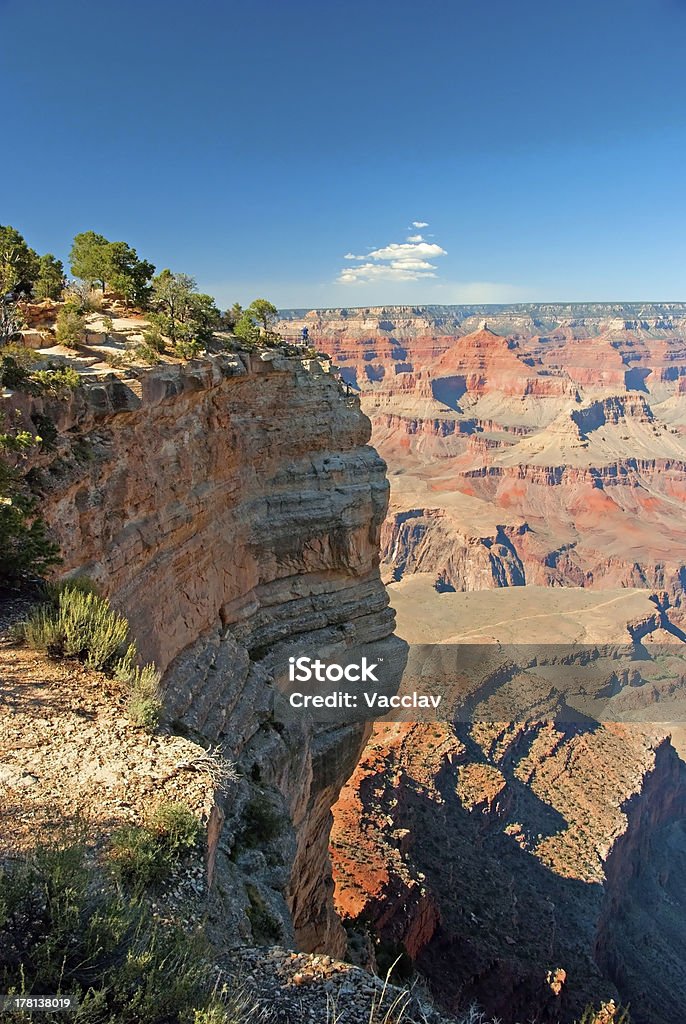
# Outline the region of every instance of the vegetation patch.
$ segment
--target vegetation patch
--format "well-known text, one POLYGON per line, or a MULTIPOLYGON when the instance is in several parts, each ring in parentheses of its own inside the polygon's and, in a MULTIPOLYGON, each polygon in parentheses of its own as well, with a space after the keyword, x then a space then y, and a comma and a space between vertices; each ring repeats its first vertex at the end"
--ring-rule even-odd
MULTIPOLYGON (((122 894, 115 884, 103 880, 90 862, 82 845, 59 844, 55 849, 39 848, 29 857, 16 862, 0 873, 0 989, 6 993, 25 996, 49 992, 76 997, 79 1006, 68 1017, 76 1024, 221 1024, 244 1024, 258 1018, 257 1008, 237 986, 217 986, 205 941, 158 923, 143 900, 122 894)), ((45 1024, 60 1024, 65 1014, 40 1014, 45 1024)), ((32 1020, 32 1014, 19 1012, 11 1018, 19 1023, 32 1020)))
POLYGON ((140 893, 169 879, 177 867, 198 846, 201 832, 199 821, 183 803, 165 802, 156 809, 145 824, 138 826, 127 826, 116 831, 112 836, 109 859, 115 877, 132 891, 140 893))
POLYGON ((272 805, 264 794, 259 794, 251 800, 246 809, 244 819, 245 823, 241 838, 245 846, 256 847, 266 843, 273 839, 280 833, 282 825, 282 818, 272 805))
POLYGON ((53 658, 76 658, 92 668, 110 674, 126 685, 129 692, 128 710, 133 724, 152 732, 157 727, 162 706, 159 693, 160 675, 153 663, 142 666, 137 665, 138 653, 136 644, 130 641, 128 620, 112 608, 108 600, 99 596, 88 579, 77 579, 46 587, 48 601, 35 609, 20 628, 20 635, 30 648, 43 651, 53 658))
POLYGON ((81 386, 82 378, 74 368, 69 366, 53 367, 33 372, 31 378, 42 390, 56 394, 66 390, 74 390, 81 386))

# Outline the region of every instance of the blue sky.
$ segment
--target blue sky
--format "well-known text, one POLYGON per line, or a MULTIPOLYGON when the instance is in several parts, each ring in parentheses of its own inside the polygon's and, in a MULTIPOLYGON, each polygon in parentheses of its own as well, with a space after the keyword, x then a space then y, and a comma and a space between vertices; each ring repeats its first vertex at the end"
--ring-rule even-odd
POLYGON ((117 0, 116 5, 64 0, 0 0, 3 157, 0 168, 0 222, 18 226, 33 247, 66 257, 73 234, 89 228, 128 242, 153 263, 191 274, 224 305, 263 294, 282 306, 366 305, 383 303, 686 299, 686 81, 682 58, 686 37, 686 0, 489 0, 241 0, 117 0))

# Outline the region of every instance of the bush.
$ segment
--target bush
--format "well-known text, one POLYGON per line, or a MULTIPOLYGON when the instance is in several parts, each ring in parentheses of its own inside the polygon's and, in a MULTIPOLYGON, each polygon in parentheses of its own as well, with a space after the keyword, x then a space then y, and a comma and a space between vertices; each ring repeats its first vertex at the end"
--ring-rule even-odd
POLYGON ((161 676, 153 664, 146 665, 141 668, 136 666, 135 661, 137 653, 135 645, 130 645, 126 653, 114 666, 115 676, 129 687, 130 692, 128 706, 129 716, 133 724, 153 733, 158 726, 162 707, 160 696, 160 686, 161 676))
POLYGON ((242 835, 243 842, 249 846, 258 846, 271 840, 280 832, 282 825, 281 817, 271 805, 262 793, 253 798, 246 808, 244 829, 242 835))
POLYGON ((43 449, 47 451, 54 451, 57 445, 57 441, 59 434, 55 423, 50 417, 39 412, 32 412, 31 419, 37 432, 37 441, 39 441, 43 449))
POLYGON ((107 352, 101 354, 100 358, 114 369, 124 368, 127 365, 127 361, 124 355, 120 353, 115 353, 107 352))
POLYGON ((86 319, 78 305, 73 301, 65 304, 58 312, 56 324, 56 338, 59 343, 68 347, 72 347, 82 342, 86 328, 86 319))
MULTIPOLYGON (((42 848, 0 874, 0 991, 24 995, 52 992, 77 996, 80 1006, 68 1017, 76 1024, 157 1024, 236 1024, 250 1021, 246 999, 232 990, 216 993, 206 947, 199 938, 189 937, 177 929, 159 926, 143 902, 124 897, 110 884, 105 884, 88 863, 82 845, 62 843, 51 849, 42 848)), ((45 1024, 63 1024, 64 1014, 40 1014, 45 1024)), ((13 1017, 17 1022, 33 1019, 29 1013, 13 1017)))
POLYGON ((54 367, 37 371, 32 374, 32 379, 43 389, 54 393, 58 393, 62 390, 67 389, 76 389, 81 386, 82 380, 77 371, 73 367, 66 366, 58 368, 54 367))
POLYGON ((44 651, 54 658, 77 658, 97 670, 109 673, 126 685, 129 691, 128 711, 133 724, 153 733, 157 727, 162 707, 159 688, 161 677, 154 664, 137 666, 138 651, 136 644, 129 642, 129 627, 126 618, 112 609, 108 600, 99 596, 90 580, 82 577, 55 584, 48 584, 45 589, 47 602, 37 607, 20 627, 20 637, 32 648, 44 651))
POLYGON ((146 824, 139 826, 130 826, 117 830, 112 837, 109 858, 115 877, 135 893, 139 893, 168 879, 181 862, 197 847, 200 837, 200 823, 184 804, 168 802, 160 805, 153 813, 146 824))
POLYGON ((21 492, 21 481, 16 470, 1 456, 19 456, 36 443, 36 438, 26 431, 16 431, 12 433, 0 433, 0 584, 15 584, 23 580, 42 576, 60 560, 58 547, 49 539, 45 524, 37 513, 37 504, 35 499, 21 492))
POLYGON ((86 282, 73 282, 66 291, 67 302, 71 304, 81 313, 92 312, 100 312, 103 307, 103 296, 101 291, 92 287, 86 282))
POLYGON ((195 359, 203 353, 204 347, 202 343, 196 340, 178 340, 173 347, 173 351, 175 356, 182 359, 195 359))
POLYGON ((31 379, 30 370, 37 357, 33 351, 19 344, 10 344, 3 347, 0 362, 0 382, 4 387, 16 390, 21 390, 31 393, 38 393, 38 389, 31 379))
POLYGON ((166 349, 166 344, 163 336, 158 326, 152 325, 143 335, 143 339, 145 344, 154 351, 158 353, 164 353, 166 349))
POLYGON ((59 548, 49 537, 46 525, 37 513, 37 505, 36 500, 16 494, 12 496, 0 496, 0 584, 9 583, 13 585, 23 580, 43 577, 50 568, 60 562, 59 548))
POLYGON ((155 365, 161 363, 161 359, 158 351, 151 346, 143 342, 133 346, 132 351, 135 357, 140 361, 150 365, 155 365))
POLYGON ((111 669, 126 649, 128 634, 128 621, 111 608, 108 601, 80 585, 66 583, 59 591, 56 604, 47 604, 35 610, 24 625, 24 636, 29 646, 45 651, 55 657, 78 658, 93 668, 102 670, 111 669))

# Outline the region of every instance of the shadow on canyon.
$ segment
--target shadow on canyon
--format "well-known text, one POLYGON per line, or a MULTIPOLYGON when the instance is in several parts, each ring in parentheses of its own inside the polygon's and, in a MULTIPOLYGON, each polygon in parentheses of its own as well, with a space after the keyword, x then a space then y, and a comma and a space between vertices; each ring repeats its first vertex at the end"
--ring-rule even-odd
MULTIPOLYGON (((571 824, 560 812, 540 798, 516 775, 513 757, 498 765, 506 784, 489 805, 486 798, 468 808, 456 793, 455 772, 447 764, 436 779, 434 795, 406 778, 396 794, 400 799, 398 822, 413 838, 408 860, 438 909, 439 924, 415 956, 415 963, 441 1005, 453 1013, 474 1002, 506 1023, 535 1020, 538 1024, 568 1024, 579 1017, 586 1006, 613 997, 631 1005, 632 1024, 678 1024, 686 996, 686 819, 686 769, 669 743, 658 748, 659 768, 647 780, 644 792, 621 805, 629 823, 604 863, 605 884, 575 877, 574 843, 567 847, 570 859, 548 866, 533 853, 546 839, 563 833, 571 824)), ((483 752, 471 738, 467 725, 455 730, 467 749, 467 761, 488 764, 483 752)), ((395 919, 381 934, 382 940, 398 943, 395 919)), ((565 732, 590 731, 600 726, 566 723, 565 732)))

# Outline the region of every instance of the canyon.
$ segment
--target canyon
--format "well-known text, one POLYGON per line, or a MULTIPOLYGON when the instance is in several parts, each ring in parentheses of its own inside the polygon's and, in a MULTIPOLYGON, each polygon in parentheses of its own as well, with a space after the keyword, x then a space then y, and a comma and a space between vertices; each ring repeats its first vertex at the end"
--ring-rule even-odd
POLYGON ((684 585, 686 581, 686 305, 674 303, 298 310, 285 314, 279 330, 291 338, 305 326, 313 343, 330 355, 342 380, 372 420, 372 442, 387 463, 392 497, 381 535, 382 571, 412 661, 416 645, 446 645, 457 660, 485 644, 519 666, 502 678, 521 688, 528 668, 523 648, 538 645, 537 673, 547 686, 552 678, 541 655, 558 645, 614 644, 639 653, 639 672, 607 669, 609 704, 578 721, 566 716, 558 698, 550 706, 519 708, 521 721, 500 721, 492 714, 473 721, 379 723, 335 809, 332 842, 337 910, 369 959, 401 955, 424 976, 442 1005, 454 1011, 473 1001, 504 1020, 569 1021, 604 998, 629 1003, 637 1024, 680 1021, 686 986, 684 933, 678 921, 683 909, 685 803, 683 665, 684 585))
POLYGON ((163 730, 235 763, 237 778, 226 794, 198 794, 207 810, 207 933, 217 949, 276 946, 349 959, 383 975, 388 967, 421 978, 444 1013, 462 1015, 472 1003, 506 1023, 572 1024, 588 1005, 631 1002, 633 1024, 676 1024, 686 993, 686 935, 682 924, 686 868, 686 731, 683 727, 686 449, 686 306, 668 306, 459 308, 290 311, 278 328, 291 343, 304 325, 324 357, 285 355, 276 344, 112 369, 95 332, 81 386, 55 396, 6 392, 1 403, 18 428, 54 423, 55 439, 27 456, 27 478, 63 555, 59 576, 86 576, 128 617, 142 653, 163 671, 163 730), (331 721, 276 713, 290 656, 383 663, 388 687, 405 688, 426 648, 489 666, 474 693, 487 712, 473 718, 331 721), (493 695, 527 692, 532 700, 511 719, 487 706, 493 695), (556 674, 565 644, 577 650, 571 690, 560 689, 556 674))

